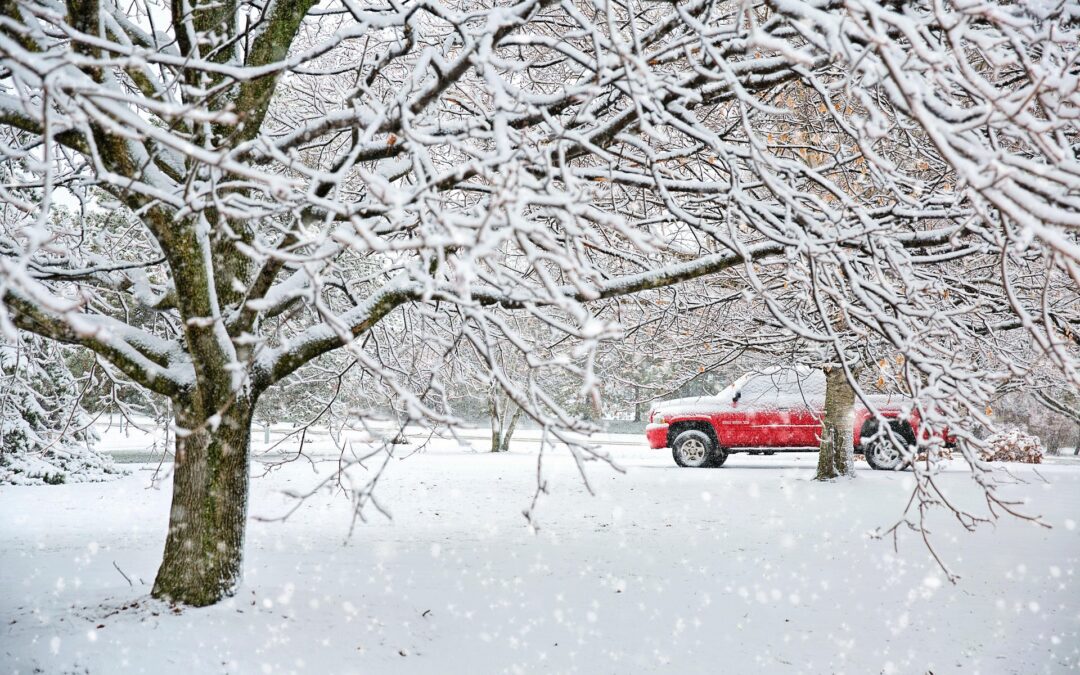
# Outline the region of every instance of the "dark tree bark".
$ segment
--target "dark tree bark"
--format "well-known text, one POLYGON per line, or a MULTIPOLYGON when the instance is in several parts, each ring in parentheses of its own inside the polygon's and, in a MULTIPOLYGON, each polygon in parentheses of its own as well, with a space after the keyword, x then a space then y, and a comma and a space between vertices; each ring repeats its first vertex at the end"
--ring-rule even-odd
POLYGON ((189 408, 176 416, 177 436, 173 494, 169 528, 163 558, 152 592, 153 597, 195 606, 206 606, 234 593, 241 579, 249 474, 249 454, 252 401, 234 401, 219 413, 220 420, 189 408))
POLYGON ((843 367, 835 363, 825 367, 826 383, 825 410, 816 480, 828 480, 843 476, 854 476, 853 425, 855 396, 854 390, 848 381, 843 367))

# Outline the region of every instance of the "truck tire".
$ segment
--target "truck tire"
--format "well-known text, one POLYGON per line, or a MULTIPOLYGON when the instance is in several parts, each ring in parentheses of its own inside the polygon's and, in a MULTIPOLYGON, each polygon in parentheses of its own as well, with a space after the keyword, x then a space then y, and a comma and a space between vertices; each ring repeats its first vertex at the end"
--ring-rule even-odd
POLYGON ((718 448, 712 439, 705 433, 695 430, 687 430, 679 433, 672 444, 672 454, 677 466, 688 468, 698 468, 717 467, 723 464, 726 459, 726 454, 722 449, 718 448))
MULTIPOLYGON (((877 470, 894 471, 906 468, 908 463, 890 438, 884 435, 871 439, 862 449, 867 462, 872 469, 877 470)), ((909 425, 905 422, 891 422, 890 426, 894 435, 899 438, 905 449, 911 448, 915 443, 914 435, 909 425)), ((878 420, 871 419, 864 424, 860 435, 861 438, 872 437, 878 433, 878 420)))

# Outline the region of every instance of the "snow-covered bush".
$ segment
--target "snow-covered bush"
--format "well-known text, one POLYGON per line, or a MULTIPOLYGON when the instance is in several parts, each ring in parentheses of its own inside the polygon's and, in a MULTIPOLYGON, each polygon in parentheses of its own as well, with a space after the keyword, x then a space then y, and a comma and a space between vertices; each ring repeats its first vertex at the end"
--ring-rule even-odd
POLYGON ((115 465, 111 458, 99 454, 89 447, 76 444, 59 444, 43 452, 38 448, 28 452, 0 453, 0 485, 53 485, 78 482, 99 482, 113 479, 124 474, 123 470, 115 465))
POLYGON ((0 484, 36 485, 107 480, 122 474, 109 457, 102 456, 92 449, 96 437, 89 425, 90 420, 80 404, 80 389, 64 358, 63 348, 56 343, 28 336, 21 336, 18 340, 0 342, 0 484))
POLYGON ((1044 452, 1041 440, 1036 436, 1026 433, 1018 428, 1013 427, 993 435, 986 440, 985 448, 980 450, 980 458, 984 461, 992 461, 1015 462, 1037 464, 1041 463, 1044 452))

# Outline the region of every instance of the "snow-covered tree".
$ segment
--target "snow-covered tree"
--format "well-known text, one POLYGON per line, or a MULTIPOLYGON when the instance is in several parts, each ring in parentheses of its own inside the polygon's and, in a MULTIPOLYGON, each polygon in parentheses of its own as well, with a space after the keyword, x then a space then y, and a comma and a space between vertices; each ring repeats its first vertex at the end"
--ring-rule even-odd
POLYGON ((63 348, 59 344, 31 335, 22 335, 11 341, 0 339, 0 484, 52 484, 106 480, 121 473, 109 458, 99 455, 93 448, 96 438, 89 416, 83 407, 83 398, 93 385, 93 372, 78 380, 70 371, 63 348))
MULTIPOLYGON (((918 400, 937 401, 925 418, 934 425, 952 422, 960 436, 994 378, 974 359, 954 358, 956 339, 991 343, 1002 330, 1020 331, 1073 388, 1078 385, 1075 289, 1080 273, 1075 57, 1078 25, 1070 5, 870 1, 625 3, 530 0, 495 6, 473 0, 362 5, 349 1, 147 0, 0 0, 1 325, 84 347, 124 376, 172 402, 177 438, 172 520, 153 595, 196 605, 215 603, 238 584, 246 511, 250 423, 261 393, 337 349, 409 418, 453 424, 443 376, 466 345, 484 357, 493 343, 521 351, 530 369, 566 371, 595 392, 595 345, 620 334, 603 301, 728 271, 777 319, 778 329, 832 349, 842 365, 859 330, 903 358, 903 376, 918 400), (573 358, 535 353, 502 316, 516 311, 576 342, 573 358), (936 264, 978 254, 998 260, 972 281, 940 275, 936 264), (50 218, 56 206, 80 203, 79 217, 71 225, 50 218), (101 213, 119 214, 133 226, 122 231, 102 228, 101 213)), ((486 356, 480 362, 507 395, 556 439, 587 428, 540 386, 523 387, 486 356)), ((932 475, 923 474, 918 489, 932 490, 932 475)))

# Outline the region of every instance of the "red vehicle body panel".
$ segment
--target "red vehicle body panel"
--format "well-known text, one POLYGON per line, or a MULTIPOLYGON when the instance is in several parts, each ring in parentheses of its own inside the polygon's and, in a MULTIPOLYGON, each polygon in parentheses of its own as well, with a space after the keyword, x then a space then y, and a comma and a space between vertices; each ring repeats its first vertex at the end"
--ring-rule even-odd
POLYGON ((668 441, 668 434, 669 424, 648 424, 644 433, 651 449, 657 449, 667 447, 668 441))

